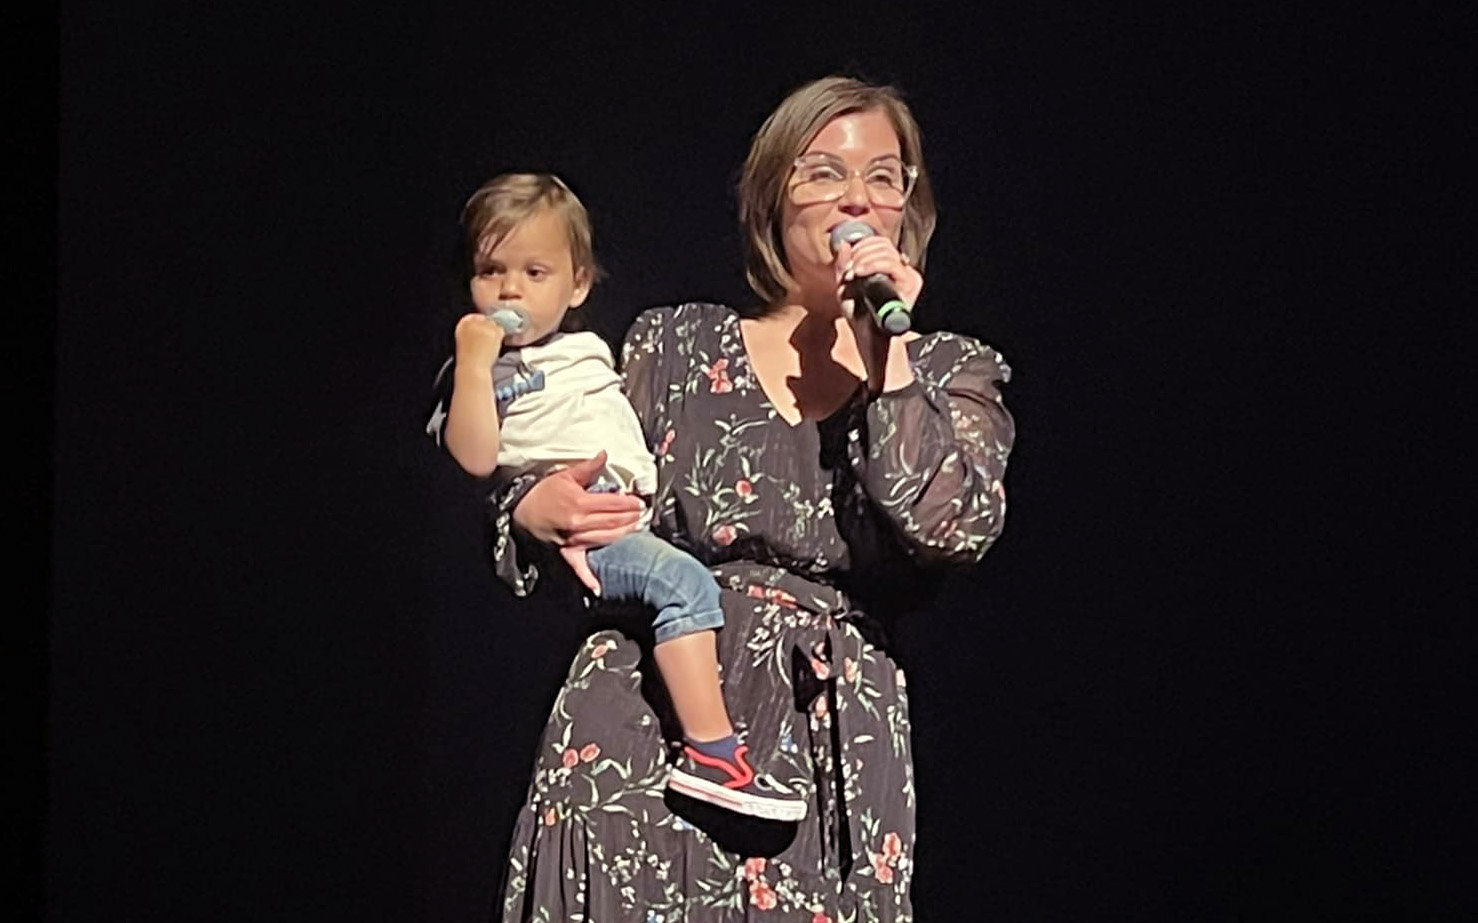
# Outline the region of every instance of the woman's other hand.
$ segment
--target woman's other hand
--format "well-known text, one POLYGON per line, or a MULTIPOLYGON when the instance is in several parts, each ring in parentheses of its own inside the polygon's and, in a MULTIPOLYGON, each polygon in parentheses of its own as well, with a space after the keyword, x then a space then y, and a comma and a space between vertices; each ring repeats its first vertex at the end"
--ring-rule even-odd
POLYGON ((911 310, 923 289, 923 277, 888 238, 874 235, 845 246, 839 251, 835 262, 839 300, 843 311, 849 320, 868 374, 868 394, 874 396, 881 392, 899 390, 912 382, 914 377, 908 359, 905 343, 918 335, 912 332, 899 336, 889 336, 879 329, 875 320, 851 298, 849 288, 854 280, 882 273, 891 280, 898 295, 911 310))
POLYGON ((579 580, 596 596, 601 596, 601 587, 588 562, 587 555, 588 548, 581 546, 570 545, 560 547, 559 552, 579 580))
POLYGON ((910 309, 917 302, 923 287, 923 278, 891 240, 881 235, 873 235, 844 246, 838 253, 835 263, 839 300, 847 297, 846 289, 853 280, 879 274, 888 276, 899 296, 910 309))

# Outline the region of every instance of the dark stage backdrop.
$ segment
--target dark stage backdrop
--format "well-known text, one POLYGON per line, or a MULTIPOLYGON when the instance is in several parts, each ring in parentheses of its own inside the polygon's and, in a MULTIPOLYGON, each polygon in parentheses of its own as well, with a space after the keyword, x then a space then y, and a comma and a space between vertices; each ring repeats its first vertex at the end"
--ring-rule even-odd
POLYGON ((1457 162, 1426 140, 1457 113, 1447 96, 1408 90, 1472 77, 1448 63, 1457 35, 1406 13, 1293 18, 1280 7, 1222 15, 1183 5, 1131 15, 1054 3, 1013 11, 820 4, 694 12, 487 4, 377 10, 345 4, 69 4, 60 11, 59 178, 51 599, 46 730, 46 903, 52 920, 482 920, 490 910, 543 717, 581 632, 577 608, 555 587, 519 603, 491 578, 475 487, 422 435, 432 376, 446 355, 461 293, 453 274, 459 206, 483 178, 510 168, 550 168, 568 179, 593 211, 598 255, 610 272, 584 313, 614 343, 640 309, 687 300, 745 301, 732 188, 750 136, 787 90, 836 70, 898 83, 916 107, 942 211, 921 312, 924 326, 978 335, 1003 351, 1017 374, 1006 395, 1019 426, 1007 532, 981 566, 948 580, 934 609, 901 629, 917 732, 920 919, 1256 919, 1456 912, 1467 833, 1457 822, 1455 745, 1471 747, 1472 728, 1446 717, 1463 667, 1448 616, 1472 598, 1470 581, 1393 583, 1419 552, 1387 540, 1416 516, 1388 490, 1391 467, 1437 439, 1385 403, 1385 383, 1423 365, 1391 309, 1433 304, 1431 280, 1471 247, 1471 236, 1399 261, 1391 241, 1447 222, 1457 208, 1439 183, 1397 192, 1398 169, 1438 176, 1457 162))

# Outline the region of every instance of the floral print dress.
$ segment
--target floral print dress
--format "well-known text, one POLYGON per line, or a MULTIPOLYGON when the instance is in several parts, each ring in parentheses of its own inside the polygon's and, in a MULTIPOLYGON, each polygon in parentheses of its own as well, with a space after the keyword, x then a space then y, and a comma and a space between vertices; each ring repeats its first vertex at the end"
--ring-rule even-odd
MULTIPOLYGON (((634 323, 622 348, 622 378, 660 468, 652 529, 709 564, 721 585, 726 625, 719 633, 725 700, 753 760, 810 801, 807 818, 761 848, 671 804, 664 787, 674 726, 638 622, 598 631, 583 644, 554 703, 504 873, 503 920, 665 923, 756 920, 850 923, 912 920, 914 802, 906 678, 887 652, 886 622, 917 604, 924 569, 977 561, 1001 531, 1006 503, 1002 482, 1015 429, 998 391, 1011 374, 999 353, 973 339, 946 333, 929 334, 907 344, 917 382, 866 402, 862 392, 828 419, 791 425, 773 409, 749 365, 736 312, 718 305, 692 304, 646 311, 634 323)), ((544 565, 512 535, 511 512, 537 474, 495 480, 492 500, 495 568, 520 596, 531 590, 544 565)))

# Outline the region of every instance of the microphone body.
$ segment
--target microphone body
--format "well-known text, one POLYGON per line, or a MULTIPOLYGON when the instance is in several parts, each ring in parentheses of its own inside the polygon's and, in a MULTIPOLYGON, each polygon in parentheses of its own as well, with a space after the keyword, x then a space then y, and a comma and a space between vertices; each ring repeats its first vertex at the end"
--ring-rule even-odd
MULTIPOLYGON (((912 326, 911 310, 899 296, 892 281, 886 274, 876 273, 864 279, 855 279, 850 287, 854 300, 861 303, 869 313, 880 330, 895 336, 908 331, 912 326)), ((865 222, 853 218, 838 225, 831 231, 830 246, 834 254, 838 252, 843 244, 856 242, 871 236, 878 236, 877 230, 865 222)))

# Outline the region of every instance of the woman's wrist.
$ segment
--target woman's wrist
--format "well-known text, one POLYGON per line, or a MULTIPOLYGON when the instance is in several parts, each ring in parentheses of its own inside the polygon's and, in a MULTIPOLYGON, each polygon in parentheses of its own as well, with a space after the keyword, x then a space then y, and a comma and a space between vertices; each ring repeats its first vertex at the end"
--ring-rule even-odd
POLYGON ((890 348, 885 368, 882 392, 887 393, 902 391, 914 383, 916 379, 905 342, 902 337, 893 337, 890 341, 890 348))
POLYGON ((515 487, 506 502, 511 505, 510 514, 513 534, 529 543, 548 544, 553 543, 553 528, 546 522, 540 522, 538 498, 536 495, 531 503, 529 497, 543 481, 542 477, 528 476, 527 483, 515 487), (546 538, 546 532, 550 537, 546 538))

